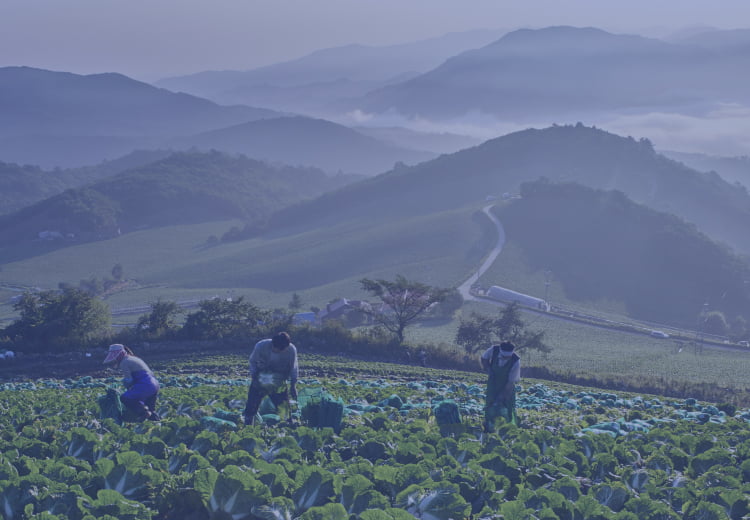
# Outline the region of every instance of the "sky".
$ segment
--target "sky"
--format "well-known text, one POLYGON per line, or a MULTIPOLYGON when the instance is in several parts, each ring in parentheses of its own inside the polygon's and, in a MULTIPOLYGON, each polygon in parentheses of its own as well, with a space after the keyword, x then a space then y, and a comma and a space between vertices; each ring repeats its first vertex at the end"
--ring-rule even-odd
POLYGON ((0 66, 20 65, 85 74, 104 72, 119 72, 139 80, 151 82, 167 77, 208 70, 245 70, 298 57, 319 49, 349 44, 384 45, 409 42, 471 29, 498 29, 500 35, 505 31, 523 27, 537 28, 552 25, 594 26, 610 31, 662 36, 681 29, 704 25, 725 29, 738 28, 738 23, 750 23, 750 0, 725 0, 715 3, 702 0, 221 0, 0 0, 0 66))

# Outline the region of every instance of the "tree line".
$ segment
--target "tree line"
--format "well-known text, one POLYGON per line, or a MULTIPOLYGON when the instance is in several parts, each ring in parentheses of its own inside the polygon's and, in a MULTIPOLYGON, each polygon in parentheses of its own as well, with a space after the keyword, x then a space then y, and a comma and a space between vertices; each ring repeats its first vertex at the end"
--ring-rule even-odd
MULTIPOLYGON (((227 345, 244 345, 279 330, 290 330, 299 344, 312 351, 367 356, 374 354, 390 358, 408 360, 412 351, 428 348, 432 356, 438 354, 434 346, 408 344, 405 339, 406 329, 423 319, 444 319, 447 312, 452 316, 461 306, 455 290, 433 287, 398 275, 394 280, 360 279, 361 288, 379 302, 363 310, 370 315, 370 327, 346 328, 343 321, 331 321, 319 327, 293 325, 292 309, 263 309, 243 297, 207 299, 199 302, 198 310, 188 313, 175 302, 159 299, 151 304, 149 312, 139 317, 135 325, 115 331, 111 325, 111 314, 108 304, 86 290, 68 286, 55 290, 24 293, 14 306, 20 317, 0 332, 0 348, 7 348, 26 353, 85 350, 102 347, 111 342, 130 344, 176 341, 211 341, 227 345)), ((463 347, 465 362, 479 350, 503 339, 514 341, 520 349, 535 349, 546 353, 550 348, 544 344, 542 332, 529 332, 521 318, 517 303, 502 309, 495 318, 474 313, 463 318, 454 342, 463 347)), ((302 304, 297 294, 293 306, 297 308, 302 304)))

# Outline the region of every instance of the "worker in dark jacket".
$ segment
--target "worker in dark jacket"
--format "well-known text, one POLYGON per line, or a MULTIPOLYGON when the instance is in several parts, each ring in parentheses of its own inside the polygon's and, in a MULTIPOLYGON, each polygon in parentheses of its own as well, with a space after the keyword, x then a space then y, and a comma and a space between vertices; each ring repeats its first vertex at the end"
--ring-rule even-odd
POLYGON ((504 341, 499 345, 495 345, 487 349, 481 356, 482 367, 488 374, 485 410, 485 431, 490 432, 496 430, 498 418, 501 418, 510 423, 518 425, 515 402, 515 386, 520 380, 520 358, 514 353, 515 348, 514 344, 508 341, 504 341))
POLYGON ((156 402, 160 387, 152 372, 144 361, 138 357, 127 347, 121 344, 112 344, 109 348, 104 364, 114 363, 115 368, 119 368, 124 374, 123 383, 127 389, 124 393, 120 395, 120 400, 127 409, 134 413, 139 420, 146 420, 159 421, 160 417, 155 410, 156 402))
POLYGON ((248 392, 246 407, 244 411, 244 422, 249 425, 253 423, 262 399, 267 395, 277 408, 288 405, 290 394, 293 399, 297 399, 296 385, 298 377, 297 349, 291 342, 289 334, 285 332, 279 332, 271 338, 259 341, 255 346, 249 358, 251 382, 248 392), (290 384, 287 388, 287 380, 290 384))

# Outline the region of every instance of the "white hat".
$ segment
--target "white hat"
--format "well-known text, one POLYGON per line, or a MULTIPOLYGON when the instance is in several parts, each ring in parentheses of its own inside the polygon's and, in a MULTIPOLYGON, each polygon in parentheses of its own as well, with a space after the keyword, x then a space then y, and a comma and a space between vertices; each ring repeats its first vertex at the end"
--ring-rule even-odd
POLYGON ((125 349, 124 345, 120 344, 113 344, 109 346, 109 347, 107 356, 103 362, 104 364, 109 363, 116 360, 121 354, 125 353, 125 349))
POLYGON ((509 357, 514 353, 515 346, 512 342, 508 341, 503 341, 499 346, 500 355, 503 357, 509 357))

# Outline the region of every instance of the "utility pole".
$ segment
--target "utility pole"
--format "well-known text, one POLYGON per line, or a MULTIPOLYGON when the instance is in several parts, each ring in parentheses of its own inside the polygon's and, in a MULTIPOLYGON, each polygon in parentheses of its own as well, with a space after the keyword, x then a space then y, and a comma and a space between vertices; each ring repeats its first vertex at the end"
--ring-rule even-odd
POLYGON ((549 291, 549 286, 550 288, 552 278, 552 274, 551 270, 547 269, 544 271, 545 279, 545 294, 544 298, 545 302, 549 305, 548 295, 549 291))
POLYGON ((709 303, 705 302, 702 307, 699 316, 699 325, 698 329, 699 335, 699 343, 697 347, 697 353, 702 354, 704 345, 705 329, 708 313, 709 303))

